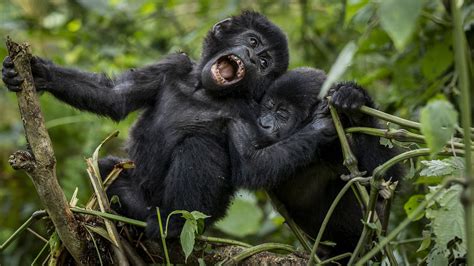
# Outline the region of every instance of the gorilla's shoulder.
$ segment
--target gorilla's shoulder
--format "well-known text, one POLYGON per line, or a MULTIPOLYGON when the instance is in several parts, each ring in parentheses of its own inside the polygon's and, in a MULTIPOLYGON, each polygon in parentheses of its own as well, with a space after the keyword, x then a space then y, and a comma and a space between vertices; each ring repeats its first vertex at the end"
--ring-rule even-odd
POLYGON ((195 66, 195 62, 191 60, 189 56, 185 53, 181 52, 177 52, 166 56, 161 62, 162 64, 166 65, 167 74, 172 76, 179 77, 183 77, 184 75, 188 75, 192 71, 195 66))

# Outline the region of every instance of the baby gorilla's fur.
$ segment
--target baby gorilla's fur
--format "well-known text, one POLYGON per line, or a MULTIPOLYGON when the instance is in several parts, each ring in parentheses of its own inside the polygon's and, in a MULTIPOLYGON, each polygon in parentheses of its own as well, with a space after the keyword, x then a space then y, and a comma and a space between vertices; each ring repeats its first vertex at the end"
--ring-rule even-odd
MULTIPOLYGON (((332 202, 346 182, 340 176, 350 174, 343 164, 342 151, 332 123, 327 100, 319 100, 318 96, 322 85, 326 78, 325 74, 321 71, 309 68, 300 68, 286 73, 276 80, 267 91, 262 100, 260 114, 257 120, 260 128, 260 136, 255 133, 252 140, 245 140, 252 146, 248 150, 240 149, 247 161, 239 161, 240 169, 234 169, 240 173, 233 173, 240 179, 245 176, 254 178, 256 183, 265 182, 259 186, 271 190, 285 206, 293 219, 304 231, 314 238, 332 202), (306 127, 308 123, 316 129, 320 131, 318 145, 309 155, 311 159, 308 164, 288 164, 281 160, 281 153, 295 152, 281 150, 270 155, 265 150, 277 143, 284 142, 306 127), (290 166, 284 171, 274 171, 281 168, 281 163, 290 166)), ((353 251, 356 245, 362 230, 362 210, 353 193, 349 191, 342 199, 332 216, 322 239, 338 243, 335 247, 322 250, 324 256, 330 256, 353 251)), ((342 122, 345 127, 355 126, 378 127, 376 120, 357 111, 360 106, 365 105, 373 108, 373 103, 366 91, 353 82, 343 82, 335 85, 329 92, 333 104, 340 112, 342 122)), ((350 139, 351 148, 359 161, 359 169, 370 174, 378 166, 394 156, 397 152, 379 144, 379 138, 360 134, 353 134, 350 139)), ((398 179, 402 173, 399 165, 387 172, 387 178, 398 179)), ((245 134, 240 134, 239 142, 244 142, 245 134)))

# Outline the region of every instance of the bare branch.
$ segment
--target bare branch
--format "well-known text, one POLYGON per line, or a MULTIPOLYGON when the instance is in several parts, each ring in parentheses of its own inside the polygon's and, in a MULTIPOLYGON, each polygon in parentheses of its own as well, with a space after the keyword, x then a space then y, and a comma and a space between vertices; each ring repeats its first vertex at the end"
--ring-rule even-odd
POLYGON ((21 91, 17 92, 18 103, 27 141, 30 151, 17 151, 11 156, 9 161, 13 168, 18 169, 22 169, 26 172, 33 182, 40 199, 49 215, 57 231, 60 238, 67 249, 79 264, 84 254, 85 247, 83 239, 78 229, 78 224, 69 208, 69 205, 63 192, 57 180, 55 168, 56 162, 50 138, 44 124, 44 120, 36 93, 30 67, 31 54, 29 51, 29 45, 26 43, 20 45, 7 38, 6 45, 10 56, 14 63, 16 69, 24 81, 21 85, 21 91))

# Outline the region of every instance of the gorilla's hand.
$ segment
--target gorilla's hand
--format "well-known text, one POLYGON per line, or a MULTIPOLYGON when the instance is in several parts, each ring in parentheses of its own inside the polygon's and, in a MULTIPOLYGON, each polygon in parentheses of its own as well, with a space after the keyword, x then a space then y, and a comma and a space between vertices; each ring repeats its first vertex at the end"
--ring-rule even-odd
POLYGON ((331 102, 338 110, 342 111, 347 114, 351 114, 358 111, 361 106, 366 105, 372 107, 373 103, 370 97, 365 90, 354 82, 345 82, 336 84, 334 88, 329 92, 329 96, 331 96, 331 102))
POLYGON ((337 138, 337 132, 333 123, 332 118, 329 114, 318 112, 317 112, 313 114, 313 118, 309 125, 311 129, 314 133, 318 135, 318 137, 321 141, 322 142, 330 142, 337 138))
POLYGON ((2 79, 5 84, 6 84, 7 88, 11 91, 17 92, 20 91, 20 86, 23 82, 24 80, 18 74, 14 67, 14 66, 13 62, 9 56, 8 56, 4 59, 3 63, 2 74, 2 79))
MULTIPOLYGON (((48 61, 38 57, 31 57, 31 68, 35 84, 37 91, 43 90, 47 87, 47 83, 51 80, 51 77, 49 69, 52 63, 48 61)), ((2 79, 5 84, 10 91, 16 92, 20 91, 20 85, 24 82, 23 78, 19 76, 18 72, 15 70, 13 62, 11 58, 8 55, 3 62, 2 75, 2 79)))

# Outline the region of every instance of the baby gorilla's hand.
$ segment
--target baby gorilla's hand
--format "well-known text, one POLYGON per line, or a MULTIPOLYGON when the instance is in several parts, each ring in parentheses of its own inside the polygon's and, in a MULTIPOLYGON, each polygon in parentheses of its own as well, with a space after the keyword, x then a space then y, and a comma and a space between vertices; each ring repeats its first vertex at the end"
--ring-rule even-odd
POLYGON ((310 125, 313 131, 315 131, 318 133, 318 137, 323 141, 329 142, 337 138, 337 132, 335 128, 334 124, 330 115, 323 114, 319 113, 316 113, 310 125))
POLYGON ((347 114, 350 114, 358 111, 359 108, 364 105, 373 106, 372 101, 365 90, 354 82, 343 82, 335 85, 334 89, 329 92, 329 96, 331 96, 331 102, 338 110, 342 111, 347 114))

